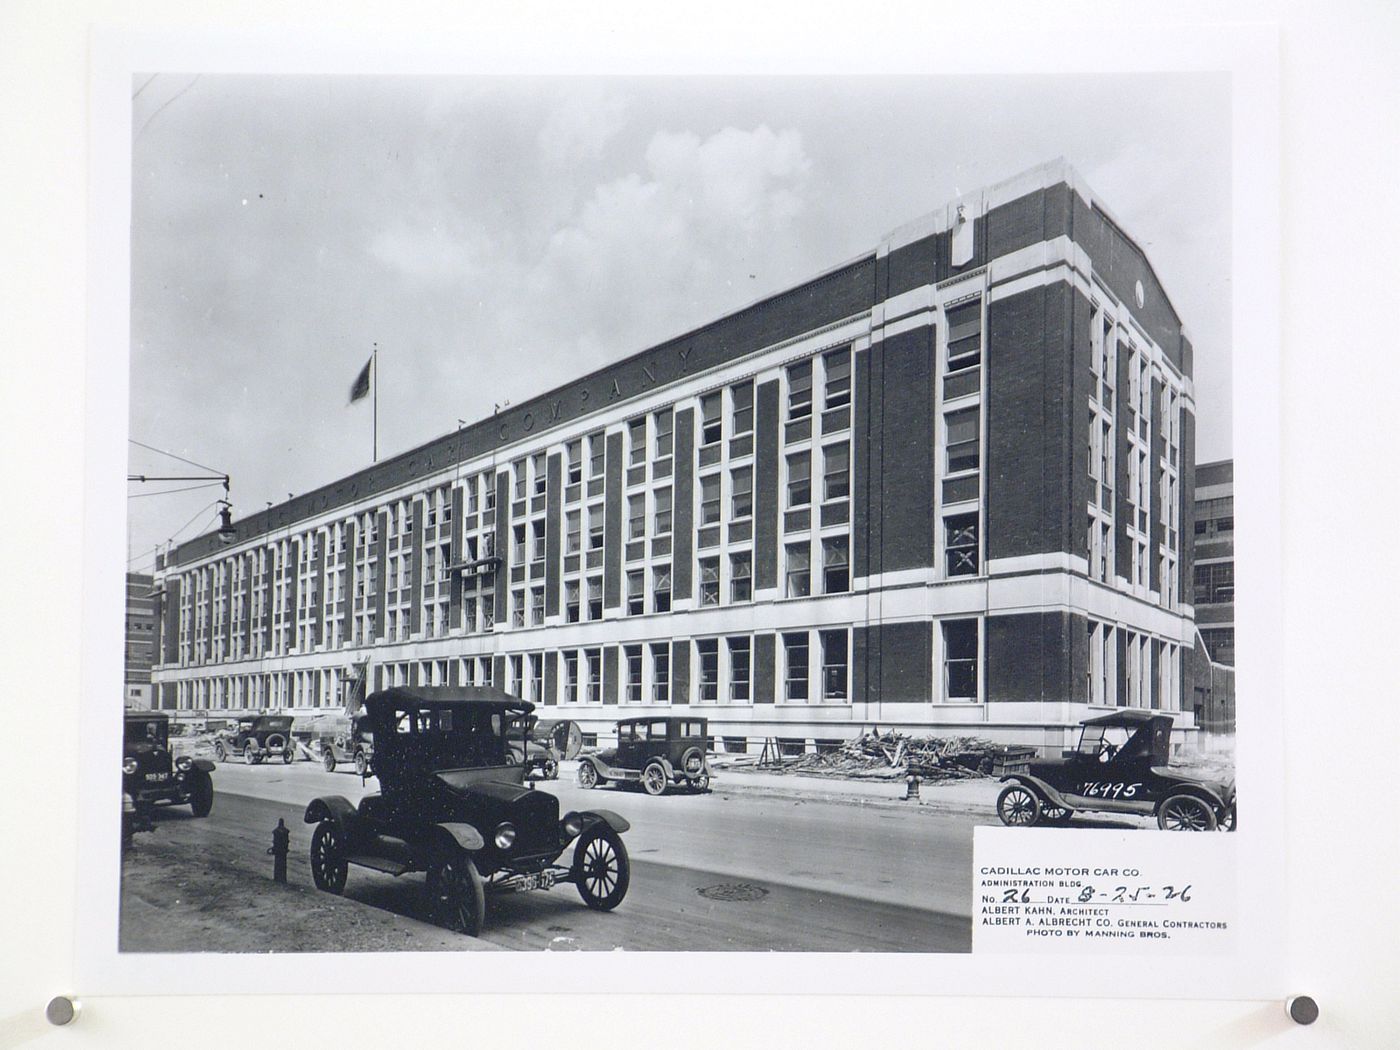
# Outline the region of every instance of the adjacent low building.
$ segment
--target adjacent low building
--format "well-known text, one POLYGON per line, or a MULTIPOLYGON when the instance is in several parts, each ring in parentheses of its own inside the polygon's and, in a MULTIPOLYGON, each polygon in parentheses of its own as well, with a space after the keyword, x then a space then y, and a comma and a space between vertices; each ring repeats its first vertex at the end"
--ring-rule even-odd
POLYGON ((155 660, 157 615, 152 576, 126 573, 125 655, 124 664, 124 707, 138 709, 149 709, 152 705, 153 697, 151 669, 155 660))
POLYGON ((870 725, 977 735, 1056 751, 1080 718, 1117 705, 1166 710, 1193 727, 1183 668, 1196 636, 1191 603, 1194 465, 1193 349, 1182 321, 1140 247, 1070 167, 1057 161, 962 198, 888 235, 864 255, 787 290, 469 426, 237 522, 232 544, 208 534, 171 550, 157 568, 162 630, 155 680, 161 707, 190 712, 338 707, 357 685, 496 683, 604 735, 618 716, 679 709, 706 715, 725 746, 843 739, 870 725))
POLYGON ((1207 732, 1227 734, 1235 731, 1234 516, 1233 485, 1233 461, 1227 460, 1197 465, 1193 535, 1193 602, 1201 645, 1195 661, 1193 708, 1198 725, 1207 732))

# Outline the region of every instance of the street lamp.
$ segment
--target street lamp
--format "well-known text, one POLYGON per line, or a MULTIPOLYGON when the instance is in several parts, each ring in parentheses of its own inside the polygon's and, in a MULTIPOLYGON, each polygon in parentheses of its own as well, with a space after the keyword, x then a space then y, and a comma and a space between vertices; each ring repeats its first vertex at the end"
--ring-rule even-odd
POLYGON ((217 481, 222 483, 224 497, 218 501, 220 524, 217 533, 219 541, 226 545, 232 543, 237 537, 237 532, 231 520, 232 505, 229 497, 230 477, 226 474, 217 474, 174 476, 129 475, 127 481, 142 483, 160 481, 217 481))

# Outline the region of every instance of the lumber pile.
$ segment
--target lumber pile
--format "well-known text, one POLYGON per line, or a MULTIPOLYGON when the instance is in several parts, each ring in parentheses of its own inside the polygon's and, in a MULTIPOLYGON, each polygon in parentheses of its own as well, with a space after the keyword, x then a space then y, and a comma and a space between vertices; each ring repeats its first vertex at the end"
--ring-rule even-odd
POLYGON ((900 779, 913 772, 926 780, 959 779, 989 774, 1001 749, 989 741, 969 736, 939 737, 919 737, 875 729, 864 731, 857 737, 840 745, 785 759, 779 771, 808 775, 855 779, 900 779))

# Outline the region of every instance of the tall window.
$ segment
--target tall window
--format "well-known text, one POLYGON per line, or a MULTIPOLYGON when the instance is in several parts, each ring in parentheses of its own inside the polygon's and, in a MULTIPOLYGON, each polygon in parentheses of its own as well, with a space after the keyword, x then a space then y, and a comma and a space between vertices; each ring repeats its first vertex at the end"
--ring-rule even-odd
POLYGON ((623 650, 626 667, 626 688, 625 699, 627 703, 641 703, 643 696, 643 653, 641 644, 624 645, 623 650))
POLYGON ((605 452, 605 435, 601 431, 588 437, 590 463, 589 478, 601 478, 604 472, 605 452))
POLYGON ((601 620, 603 615, 603 597, 602 576, 598 576, 587 579, 588 609, 588 620, 601 620))
POLYGON ((752 490, 753 472, 752 467, 745 466, 733 469, 731 473, 731 495, 732 509, 731 518, 737 520, 749 517, 752 513, 752 490))
POLYGON ((563 654, 564 668, 565 700, 569 703, 577 703, 579 699, 579 671, 578 654, 576 650, 565 650, 563 654))
POLYGON ((845 592, 850 590, 849 541, 846 536, 825 538, 822 542, 823 560, 823 592, 828 594, 845 592))
POLYGON ((578 510, 571 510, 566 513, 566 553, 577 553, 581 550, 582 527, 582 512, 578 510))
POLYGON ((977 575, 979 565, 978 513, 950 516, 944 520, 946 575, 951 576, 977 575))
POLYGON ((522 589, 512 592, 512 626, 517 627, 524 627, 526 614, 525 591, 522 589))
POLYGON ((653 703, 666 704, 670 703, 670 652, 669 643, 663 642, 650 644, 652 672, 651 685, 651 697, 653 703))
POLYGON ((784 686, 786 699, 790 701, 806 701, 809 695, 809 641, 806 631, 782 634, 784 653, 784 686))
POLYGON ((944 654, 944 694, 947 701, 976 701, 978 697, 978 656, 979 650, 978 623, 976 619, 943 621, 942 628, 944 654))
POLYGON ((731 436, 738 436, 750 433, 753 429, 753 404, 754 390, 752 380, 730 387, 732 408, 731 421, 731 436))
POLYGON ((589 506, 588 511, 589 537, 589 550, 602 550, 604 539, 604 504, 600 502, 589 506))
POLYGON ((645 494, 640 493, 629 496, 628 501, 628 540, 634 540, 643 538, 645 534, 646 504, 645 494))
POLYGON ((646 458, 646 418, 633 419, 628 424, 628 435, 629 465, 636 466, 644 463, 646 458))
POLYGON ((586 685, 586 700, 590 703, 601 703, 603 682, 601 649, 593 648, 584 650, 588 675, 586 685))
MULTIPOLYGON (((523 524, 513 527, 513 540, 512 563, 519 565, 526 561, 526 529, 523 524)), ((390 586, 391 591, 393 587, 392 580, 390 586)))
POLYGON ((700 561, 700 603, 702 607, 718 605, 720 590, 720 562, 718 558, 707 558, 700 561))
POLYGON ((656 490, 654 497, 654 536, 669 536, 672 530, 672 489, 667 487, 656 490))
POLYGON ((953 474, 978 468, 980 459, 979 411, 976 407, 948 413, 945 417, 947 436, 947 474, 953 474))
POLYGON ((582 479, 582 439, 577 439, 568 443, 567 448, 568 472, 568 485, 579 484, 582 479))
POLYGON ((850 460, 849 444, 843 443, 827 446, 823 450, 824 472, 824 500, 830 501, 849 497, 850 483, 849 474, 850 460))
POLYGON ((722 437, 723 425, 722 405, 723 401, 722 392, 717 391, 706 395, 701 398, 702 432, 702 445, 709 445, 720 441, 722 437))
POLYGON ((746 602, 752 599, 752 559, 750 551, 730 554, 731 602, 746 602))
POLYGON ((788 473, 787 504, 790 508, 808 505, 811 500, 811 453, 804 451, 787 456, 788 473))
POLYGON ((849 405, 851 397, 851 353, 848 348, 828 352, 823 358, 825 366, 825 408, 830 409, 849 405))
POLYGON ((980 364, 981 354, 981 300, 973 301, 949 308, 947 312, 947 372, 953 372, 980 364))
POLYGON ((702 526, 719 523, 721 515, 721 479, 719 474, 711 474, 700 478, 701 486, 700 523, 702 526))
POLYGON ((512 466, 513 484, 513 499, 522 500, 526 497, 527 481, 527 475, 526 460, 517 460, 512 466))
POLYGON ((827 630, 820 632, 820 637, 822 656, 822 700, 841 700, 848 699, 848 636, 845 630, 827 630))
POLYGON ((696 646, 699 669, 699 700, 703 702, 715 702, 718 698, 719 667, 718 662, 718 641, 714 639, 701 639, 696 641, 696 646))
POLYGON ((627 615, 639 615, 645 611, 645 597, 644 570, 638 569, 627 572, 627 615))
POLYGON ((653 611, 660 613, 669 611, 671 607, 671 571, 669 565, 658 565, 653 568, 653 611))
POLYGON ((545 592, 543 587, 533 587, 531 591, 531 607, 530 624, 537 626, 543 624, 545 619, 545 592))
POLYGON ((654 414, 654 443, 655 455, 659 459, 671 456, 673 451, 673 411, 669 408, 654 414))
POLYGON ((787 545, 786 550, 786 597, 804 597, 810 595, 810 546, 805 542, 787 545))
POLYGON ((531 468, 533 479, 534 495, 542 495, 546 494, 547 482, 546 455, 542 452, 534 455, 531 460, 531 468))
POLYGON ((729 658, 729 696, 731 701, 746 702, 751 699, 751 641, 747 636, 727 638, 727 646, 729 658))
POLYGON ((580 593, 580 585, 578 581, 566 581, 565 586, 565 602, 566 622, 572 623, 579 622, 581 614, 580 593))
POLYGON ((544 562, 546 551, 546 523, 542 518, 532 523, 532 546, 531 557, 534 562, 544 562))
POLYGON ((788 382, 788 420, 796 420, 810 417, 812 405, 812 361, 804 361, 789 366, 787 370, 788 382))

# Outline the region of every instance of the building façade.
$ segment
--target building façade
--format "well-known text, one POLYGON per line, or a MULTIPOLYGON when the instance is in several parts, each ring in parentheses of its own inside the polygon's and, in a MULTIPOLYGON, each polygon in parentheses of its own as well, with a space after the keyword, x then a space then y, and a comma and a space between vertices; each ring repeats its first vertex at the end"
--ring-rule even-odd
POLYGON ((158 561, 158 707, 188 713, 336 707, 359 685, 496 683, 604 735, 619 716, 680 708, 704 713, 727 748, 766 738, 809 743, 843 739, 870 725, 973 735, 1057 750, 1080 718, 1115 705, 1163 709, 1188 733, 1194 716, 1183 700, 1183 667, 1196 635, 1190 603, 1194 424, 1191 341, 1145 255, 1069 166, 1058 160, 968 196, 894 232, 867 254, 792 288, 481 421, 237 522, 232 544, 210 534, 174 547, 158 561))

